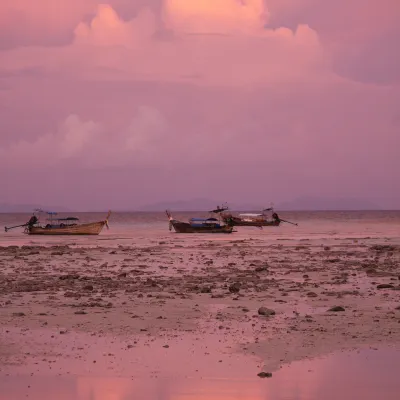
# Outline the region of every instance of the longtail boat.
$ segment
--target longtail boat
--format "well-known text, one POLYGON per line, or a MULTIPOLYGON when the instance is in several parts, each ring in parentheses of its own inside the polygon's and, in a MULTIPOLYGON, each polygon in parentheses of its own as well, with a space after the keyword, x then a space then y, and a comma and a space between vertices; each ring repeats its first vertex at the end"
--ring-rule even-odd
POLYGON ((165 211, 169 220, 169 228, 170 232, 173 228, 177 233, 233 233, 233 226, 228 225, 224 224, 221 220, 221 213, 228 208, 220 208, 218 205, 217 209, 210 211, 211 214, 217 214, 220 218, 211 217, 207 218, 190 218, 188 222, 184 222, 174 219, 168 210, 165 211))
POLYGON ((273 207, 265 209, 260 213, 245 213, 239 214, 235 216, 230 213, 225 213, 221 216, 226 225, 235 226, 242 226, 261 227, 259 228, 272 226, 273 227, 278 227, 283 222, 289 223, 297 226, 297 224, 292 222, 281 219, 277 213, 273 211, 273 207), (273 214, 270 216, 265 213, 269 211, 273 214))
MULTIPOLYGON (((6 232, 13 228, 24 227, 24 233, 31 235, 99 235, 105 225, 109 229, 108 220, 111 214, 110 210, 105 220, 90 223, 78 224, 79 218, 73 217, 60 218, 54 217, 58 214, 54 212, 45 212, 48 216, 46 225, 41 225, 38 217, 34 213, 28 222, 24 224, 7 228, 5 227, 6 232)), ((34 210, 40 215, 44 211, 40 210, 34 210)))

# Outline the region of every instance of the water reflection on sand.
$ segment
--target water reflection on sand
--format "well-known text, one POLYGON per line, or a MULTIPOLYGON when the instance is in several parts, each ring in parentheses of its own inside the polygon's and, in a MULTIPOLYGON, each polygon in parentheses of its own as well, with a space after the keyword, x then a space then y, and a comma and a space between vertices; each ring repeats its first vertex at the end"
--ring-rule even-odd
POLYGON ((168 375, 151 379, 135 379, 111 377, 66 377, 24 376, 4 377, 0 378, 0 400, 20 400, 28 398, 34 400, 169 400, 321 400, 351 400, 355 399, 372 400, 380 399, 397 400, 400 389, 400 383, 397 376, 400 365, 400 352, 391 349, 365 350, 357 352, 336 354, 320 359, 292 363, 273 374, 272 378, 263 379, 249 376, 243 367, 243 378, 230 379, 229 369, 221 379, 198 378, 180 379, 168 375))

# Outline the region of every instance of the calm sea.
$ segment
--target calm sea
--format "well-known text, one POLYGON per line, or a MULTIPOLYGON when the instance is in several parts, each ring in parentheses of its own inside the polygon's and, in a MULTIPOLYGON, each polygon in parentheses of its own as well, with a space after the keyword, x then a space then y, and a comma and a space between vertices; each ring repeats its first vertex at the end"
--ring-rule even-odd
MULTIPOLYGON (((168 220, 164 212, 114 212, 109 219, 110 230, 104 229, 99 236, 91 237, 47 237, 31 236, 23 234, 23 228, 17 228, 6 233, 4 227, 22 224, 29 220, 30 214, 0 214, 0 246, 15 245, 40 245, 59 244, 101 246, 131 245, 148 243, 153 244, 161 240, 227 240, 253 238, 269 241, 286 240, 326 240, 352 238, 359 239, 383 240, 388 239, 392 241, 400 238, 400 211, 319 211, 315 212, 278 212, 281 218, 298 223, 298 227, 284 223, 279 227, 266 227, 262 229, 251 227, 238 227, 236 232, 231 235, 217 234, 184 235, 170 232, 168 228, 168 220)), ((72 216, 78 217, 82 223, 87 222, 92 222, 104 219, 107 213, 81 213, 59 214, 59 217, 72 216)), ((205 217, 208 213, 196 212, 175 212, 174 218, 186 221, 191 217, 205 217)))

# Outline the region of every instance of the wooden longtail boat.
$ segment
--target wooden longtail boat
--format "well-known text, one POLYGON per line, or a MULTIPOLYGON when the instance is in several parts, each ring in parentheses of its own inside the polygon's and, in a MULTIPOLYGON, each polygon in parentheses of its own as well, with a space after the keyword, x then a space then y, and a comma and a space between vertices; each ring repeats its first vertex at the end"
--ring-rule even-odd
MULTIPOLYGON (((233 233, 233 226, 228 225, 221 223, 221 221, 216 218, 212 217, 208 218, 193 218, 189 219, 189 222, 182 222, 177 220, 173 218, 168 210, 166 211, 169 221, 169 226, 170 232, 173 228, 177 233, 233 233)), ((215 210, 209 212, 219 214, 226 209, 218 208, 215 210)))
POLYGON ((273 226, 279 226, 281 222, 280 219, 269 220, 265 218, 259 214, 240 214, 237 216, 227 215, 223 217, 224 221, 227 225, 236 226, 252 226, 256 227, 273 226))
POLYGON ((273 207, 262 210, 262 213, 255 214, 249 213, 245 213, 234 216, 230 213, 225 213, 221 216, 226 225, 235 226, 239 226, 264 227, 275 227, 280 226, 281 223, 284 222, 295 225, 298 225, 292 222, 281 219, 277 213, 273 211, 273 207), (272 213, 271 218, 265 213, 270 210, 272 213))
MULTIPOLYGON (((78 224, 79 218, 74 217, 58 218, 53 217, 58 213, 51 212, 47 212, 48 217, 46 226, 41 226, 37 217, 33 215, 30 220, 25 224, 17 226, 16 227, 25 227, 24 233, 31 235, 99 235, 105 225, 108 230, 108 220, 111 214, 110 210, 105 220, 96 222, 82 224, 78 224)), ((12 227, 10 228, 5 228, 6 232, 11 229, 16 228, 12 227)), ((34 210, 42 214, 43 210, 34 210)))

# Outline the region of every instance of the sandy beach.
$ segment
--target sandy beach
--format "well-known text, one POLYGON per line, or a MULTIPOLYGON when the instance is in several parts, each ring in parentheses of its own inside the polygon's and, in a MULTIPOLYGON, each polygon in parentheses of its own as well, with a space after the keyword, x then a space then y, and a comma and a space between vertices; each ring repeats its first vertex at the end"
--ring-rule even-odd
POLYGON ((176 377, 201 376, 255 377, 262 372, 273 374, 291 361, 308 359, 343 350, 396 346, 400 345, 400 246, 396 239, 377 240, 373 239, 308 240, 267 242, 261 238, 236 239, 232 236, 222 238, 171 236, 164 240, 137 246, 91 247, 65 246, 8 246, 0 248, 0 319, 1 323, 0 372, 4 377, 19 374, 107 376, 120 377, 157 377, 167 370, 176 377))

